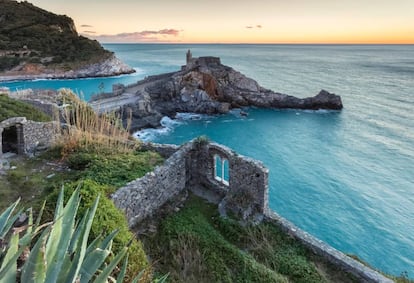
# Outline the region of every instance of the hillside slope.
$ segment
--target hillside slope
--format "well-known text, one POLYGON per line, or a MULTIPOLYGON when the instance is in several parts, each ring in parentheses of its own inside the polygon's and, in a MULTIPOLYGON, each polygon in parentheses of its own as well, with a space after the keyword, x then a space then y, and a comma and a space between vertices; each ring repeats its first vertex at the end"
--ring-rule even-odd
POLYGON ((37 7, 27 2, 19 2, 12 0, 0 0, 0 80, 16 79, 49 78, 68 78, 115 75, 134 72, 131 68, 119 61, 111 52, 104 49, 97 41, 78 35, 73 21, 70 17, 63 15, 57 15, 37 7))

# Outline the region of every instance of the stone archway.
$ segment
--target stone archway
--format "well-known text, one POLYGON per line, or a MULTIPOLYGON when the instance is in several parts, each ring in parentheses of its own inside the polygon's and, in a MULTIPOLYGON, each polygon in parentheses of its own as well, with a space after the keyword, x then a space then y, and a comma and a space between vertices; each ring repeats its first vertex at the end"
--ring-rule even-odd
POLYGON ((1 141, 2 141, 2 153, 6 153, 9 152, 18 154, 18 142, 17 127, 15 126, 11 126, 11 127, 3 129, 1 141))
POLYGON ((15 118, 10 118, 1 122, 0 123, 0 157, 2 157, 3 153, 10 152, 18 154, 24 154, 24 150, 25 146, 24 144, 23 125, 27 122, 26 118, 22 117, 13 117, 15 118))

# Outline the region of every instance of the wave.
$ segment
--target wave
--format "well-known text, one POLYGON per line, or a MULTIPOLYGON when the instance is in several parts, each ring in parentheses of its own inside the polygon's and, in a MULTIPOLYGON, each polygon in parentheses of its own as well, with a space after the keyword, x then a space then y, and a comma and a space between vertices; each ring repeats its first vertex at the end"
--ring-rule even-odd
POLYGON ((167 116, 165 116, 160 120, 161 127, 155 128, 151 128, 143 129, 134 133, 133 132, 133 137, 147 142, 155 140, 158 136, 164 136, 169 134, 178 126, 183 124, 187 121, 203 120, 207 123, 211 123, 210 119, 212 116, 204 114, 181 112, 176 114, 174 120, 167 116))
POLYGON ((201 114, 188 112, 181 112, 176 114, 175 119, 184 121, 187 120, 198 120, 207 119, 211 117, 211 116, 205 114, 201 114))
POLYGON ((134 135, 132 136, 140 140, 147 142, 155 140, 155 138, 161 135, 166 135, 173 131, 176 126, 182 124, 181 122, 170 118, 166 116, 160 120, 161 127, 157 128, 151 128, 143 129, 132 134, 134 135))

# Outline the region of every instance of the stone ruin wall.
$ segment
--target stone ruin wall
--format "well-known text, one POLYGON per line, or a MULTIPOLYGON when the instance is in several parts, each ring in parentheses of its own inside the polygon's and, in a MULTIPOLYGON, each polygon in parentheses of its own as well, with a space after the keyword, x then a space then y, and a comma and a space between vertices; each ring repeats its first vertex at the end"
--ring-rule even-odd
POLYGON ((3 138, 2 134, 5 129, 12 127, 16 127, 17 143, 17 148, 18 154, 26 154, 30 155, 40 148, 44 149, 48 148, 54 144, 59 137, 58 126, 57 122, 36 122, 28 120, 24 117, 13 117, 0 122, 0 159, 3 154, 3 150, 2 146, 3 142, 2 138, 3 138))
POLYGON ((58 128, 58 124, 55 122, 35 122, 30 120, 25 124, 23 126, 23 131, 24 141, 25 153, 29 154, 33 154, 36 150, 48 148, 52 146, 57 140, 59 135, 58 128))
POLYGON ((126 213, 130 227, 137 225, 139 222, 152 215, 166 202, 184 190, 188 189, 199 195, 203 196, 202 189, 207 196, 215 195, 221 214, 231 211, 245 220, 249 221, 258 222, 262 220, 278 226, 284 231, 296 239, 313 252, 319 255, 332 264, 356 277, 359 282, 384 282, 388 283, 393 281, 374 270, 353 259, 297 227, 287 220, 279 216, 268 208, 268 169, 262 163, 240 155, 228 148, 214 143, 201 142, 196 139, 179 148, 177 146, 169 145, 146 144, 144 148, 159 151, 162 155, 168 158, 163 165, 158 167, 152 172, 128 184, 113 194, 112 198, 116 205, 126 213), (218 181, 214 178, 214 155, 218 155, 229 160, 229 180, 228 185, 218 181))
POLYGON ((144 177, 131 182, 118 190, 112 195, 112 199, 117 207, 125 213, 130 227, 132 227, 147 217, 152 215, 164 204, 170 199, 178 194, 185 189, 187 180, 186 160, 188 153, 193 145, 187 144, 168 158, 163 165, 159 166, 152 172, 147 173, 144 177))
POLYGON ((199 150, 195 150, 191 159, 191 174, 189 188, 203 188, 216 195, 219 200, 219 205, 224 208, 224 212, 231 212, 246 221, 257 221, 263 214, 268 202, 268 169, 260 162, 238 154, 229 148, 215 143, 210 143, 201 146, 199 150), (214 156, 218 155, 222 159, 227 159, 229 163, 229 180, 228 185, 215 179, 215 173, 214 156))
POLYGON ((297 227, 292 223, 270 210, 265 213, 264 221, 276 225, 282 229, 283 231, 297 240, 314 253, 320 256, 330 263, 342 270, 356 277, 359 282, 371 282, 392 283, 394 281, 386 277, 380 273, 332 247, 297 227))
POLYGON ((197 194, 200 188, 208 188, 209 193, 213 195, 213 199, 222 206, 224 212, 231 211, 245 220, 253 220, 264 213, 264 209, 267 205, 267 177, 268 171, 261 163, 239 155, 227 148, 213 143, 200 144, 194 141, 182 146, 178 151, 176 146, 167 146, 145 145, 145 149, 159 149, 164 157, 175 151, 165 162, 162 166, 158 166, 153 172, 148 173, 143 177, 131 182, 113 194, 112 198, 117 207, 124 211, 131 227, 135 225, 147 217, 152 215, 171 198, 186 189, 193 190, 197 194), (219 155, 229 161, 229 171, 230 177, 228 186, 214 179, 214 155, 219 155))

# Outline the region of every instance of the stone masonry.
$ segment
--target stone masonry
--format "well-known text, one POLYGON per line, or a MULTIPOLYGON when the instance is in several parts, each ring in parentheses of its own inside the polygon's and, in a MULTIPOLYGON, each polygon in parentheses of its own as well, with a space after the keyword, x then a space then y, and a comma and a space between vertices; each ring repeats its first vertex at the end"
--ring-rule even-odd
POLYGON ((224 214, 230 211, 246 221, 256 221, 261 219, 267 206, 268 184, 267 186, 268 169, 264 167, 262 163, 239 155, 228 148, 218 144, 206 142, 197 139, 184 145, 167 159, 165 163, 143 177, 131 182, 113 194, 112 198, 117 207, 124 211, 127 217, 130 228, 155 212, 170 199, 185 189, 194 190, 195 194, 200 194, 200 188, 208 190, 209 199, 214 200, 219 203, 224 214), (214 159, 217 155, 228 160, 230 177, 227 185, 214 177, 214 159))
POLYGON ((165 162, 162 166, 158 166, 153 172, 148 173, 143 177, 129 183, 115 192, 111 197, 117 207, 124 211, 127 217, 128 223, 130 227, 134 226, 147 217, 151 215, 166 202, 186 188, 187 175, 186 160, 188 154, 192 147, 191 143, 184 146, 170 157, 165 162))
POLYGON ((0 159, 7 148, 4 148, 6 140, 5 132, 12 130, 11 135, 15 136, 7 143, 15 143, 7 146, 15 149, 15 153, 20 155, 22 154, 26 154, 30 155, 40 148, 48 148, 55 142, 58 137, 58 127, 56 122, 36 122, 28 120, 24 117, 13 117, 0 122, 0 159))
POLYGON ((378 272, 364 265, 298 228, 290 222, 270 210, 268 206, 268 170, 261 162, 239 155, 227 147, 198 138, 180 147, 163 145, 149 144, 144 145, 146 149, 158 150, 168 158, 162 166, 158 166, 153 172, 148 173, 143 177, 131 182, 113 194, 112 198, 117 207, 125 212, 130 227, 135 226, 148 217, 154 214, 161 206, 184 190, 189 190, 218 204, 220 213, 226 215, 229 211, 246 221, 257 223, 264 220, 280 227, 287 233, 299 241, 313 252, 321 256, 337 267, 353 275, 361 282, 394 282, 378 272), (228 180, 217 178, 216 173, 216 156, 228 163, 228 180))

